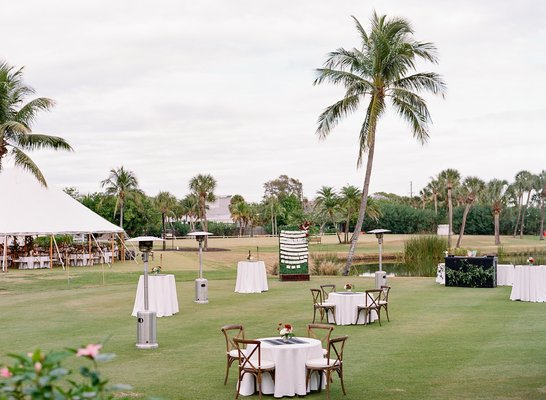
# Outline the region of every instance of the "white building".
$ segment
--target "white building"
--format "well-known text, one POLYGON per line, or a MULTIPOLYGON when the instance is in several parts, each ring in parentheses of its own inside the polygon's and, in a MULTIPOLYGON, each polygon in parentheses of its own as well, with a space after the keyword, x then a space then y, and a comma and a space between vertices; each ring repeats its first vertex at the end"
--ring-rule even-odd
POLYGON ((232 195, 227 195, 225 196, 216 196, 216 201, 211 203, 206 203, 207 207, 206 214, 208 221, 220 222, 225 223, 233 223, 230 212, 229 207, 231 201, 232 195))

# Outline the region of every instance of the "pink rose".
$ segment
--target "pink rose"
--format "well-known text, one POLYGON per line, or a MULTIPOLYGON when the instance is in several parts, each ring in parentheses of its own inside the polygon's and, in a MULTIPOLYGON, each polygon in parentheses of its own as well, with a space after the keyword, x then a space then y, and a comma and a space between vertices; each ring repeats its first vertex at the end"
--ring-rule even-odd
POLYGON ((76 356, 80 357, 81 356, 85 356, 93 359, 99 354, 99 350, 102 348, 102 344, 89 344, 84 348, 82 348, 78 349, 76 356))
POLYGON ((42 364, 40 362, 36 362, 34 365, 34 368, 37 373, 40 373, 42 369, 42 364))
POLYGON ((0 369, 0 376, 4 378, 8 378, 12 376, 12 374, 9 370, 9 369, 4 367, 0 369))

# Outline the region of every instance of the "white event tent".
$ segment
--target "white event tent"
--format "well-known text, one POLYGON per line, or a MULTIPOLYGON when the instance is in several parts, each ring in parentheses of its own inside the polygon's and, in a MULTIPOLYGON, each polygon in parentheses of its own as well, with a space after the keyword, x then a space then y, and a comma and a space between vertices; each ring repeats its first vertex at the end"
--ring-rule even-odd
POLYGON ((123 229, 111 223, 62 191, 51 187, 45 188, 29 173, 20 169, 5 169, 0 172, 0 240, 4 245, 3 258, 3 268, 6 266, 6 254, 7 236, 70 234, 88 234, 103 233, 118 234, 123 233, 123 229))

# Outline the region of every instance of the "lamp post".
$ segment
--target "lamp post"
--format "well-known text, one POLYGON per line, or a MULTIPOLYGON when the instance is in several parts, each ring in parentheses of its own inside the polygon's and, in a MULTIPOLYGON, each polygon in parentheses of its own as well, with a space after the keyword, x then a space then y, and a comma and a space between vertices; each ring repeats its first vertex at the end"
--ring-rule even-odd
POLYGON ((195 282, 195 298, 194 302, 200 304, 204 304, 208 303, 208 281, 203 278, 202 263, 202 245, 206 237, 213 234, 208 232, 196 231, 187 234, 187 236, 194 236, 198 243, 199 249, 199 275, 195 282))
POLYGON ((127 242, 138 242, 139 249, 142 253, 142 257, 144 264, 143 286, 144 304, 144 310, 137 310, 137 340, 136 347, 140 349, 152 349, 158 347, 156 336, 157 332, 156 325, 156 311, 149 311, 148 280, 148 266, 149 252, 153 250, 153 241, 163 241, 163 239, 148 236, 144 237, 138 237, 127 240, 127 242))
POLYGON ((379 248, 379 271, 375 271, 375 281, 376 289, 380 289, 382 285, 386 285, 386 275, 382 268, 382 246, 384 233, 392 232, 390 230, 382 229, 375 229, 367 232, 369 233, 373 233, 378 240, 379 248))

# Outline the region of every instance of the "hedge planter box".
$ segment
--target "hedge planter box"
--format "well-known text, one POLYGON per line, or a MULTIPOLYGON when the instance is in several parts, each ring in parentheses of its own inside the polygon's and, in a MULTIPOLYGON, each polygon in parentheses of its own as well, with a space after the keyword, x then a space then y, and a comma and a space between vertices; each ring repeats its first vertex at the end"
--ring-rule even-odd
POLYGON ((496 281, 497 257, 492 256, 478 257, 465 257, 449 256, 445 258, 445 286, 472 287, 494 288, 497 286, 496 281))

